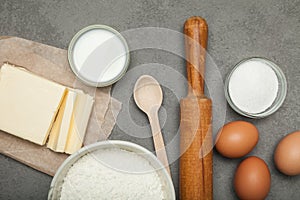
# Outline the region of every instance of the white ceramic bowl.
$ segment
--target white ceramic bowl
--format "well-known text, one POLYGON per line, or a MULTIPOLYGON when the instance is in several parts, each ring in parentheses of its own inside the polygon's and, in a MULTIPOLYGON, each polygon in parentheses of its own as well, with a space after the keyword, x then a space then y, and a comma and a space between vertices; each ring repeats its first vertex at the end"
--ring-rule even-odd
POLYGON ((158 171, 156 171, 160 178, 162 186, 163 186, 166 199, 170 200, 174 200, 176 199, 174 187, 171 178, 159 160, 150 151, 139 145, 130 142, 114 140, 109 140, 107 141, 100 142, 87 146, 86 146, 81 149, 67 158, 57 171, 51 183, 51 184, 48 196, 48 200, 56 200, 60 198, 61 187, 65 176, 74 163, 78 160, 83 156, 94 151, 111 149, 119 148, 120 149, 125 150, 136 153, 143 157, 150 162, 150 164, 158 171))

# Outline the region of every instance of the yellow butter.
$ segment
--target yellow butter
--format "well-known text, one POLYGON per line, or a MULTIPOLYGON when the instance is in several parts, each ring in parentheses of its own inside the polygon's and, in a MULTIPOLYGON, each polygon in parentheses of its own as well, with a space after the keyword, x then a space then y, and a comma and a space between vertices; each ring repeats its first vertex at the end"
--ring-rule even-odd
POLYGON ((23 69, 15 67, 9 64, 5 64, 1 67, 0 74, 0 129, 16 136, 30 141, 40 145, 44 145, 47 139, 53 123, 59 109, 65 93, 66 91, 66 87, 53 82, 33 74, 23 69))
POLYGON ((65 152, 71 154, 81 148, 92 109, 94 101, 92 97, 80 90, 72 89, 53 82, 33 74, 24 68, 18 67, 8 64, 4 64, 0 70, 0 129, 11 134, 40 145, 44 145, 48 138, 47 147, 57 152, 65 152))
POLYGON ((62 121, 64 114, 66 103, 67 92, 64 97, 63 101, 57 115, 52 127, 51 132, 50 130, 49 138, 47 143, 47 147, 55 151, 56 149, 58 139, 60 131, 60 129, 62 121))
POLYGON ((73 92, 75 91, 68 90, 68 93, 65 100, 65 105, 63 118, 61 120, 61 124, 58 136, 57 143, 55 150, 55 151, 60 152, 64 152, 67 142, 69 132, 71 123, 72 116, 73 112, 76 108, 75 104, 77 93, 73 92))
POLYGON ((69 133, 67 143, 65 148, 65 152, 69 154, 71 154, 78 150, 82 147, 89 119, 92 109, 94 101, 94 99, 90 96, 86 94, 79 90, 75 90, 77 93, 74 109, 71 120, 69 133))

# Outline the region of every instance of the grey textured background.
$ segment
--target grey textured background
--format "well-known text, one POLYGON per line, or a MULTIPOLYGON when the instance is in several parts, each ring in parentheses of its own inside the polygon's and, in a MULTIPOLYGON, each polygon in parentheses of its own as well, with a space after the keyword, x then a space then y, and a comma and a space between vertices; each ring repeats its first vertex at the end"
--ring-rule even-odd
MULTIPOLYGON (((238 0, 226 1, 211 0, 207 1, 190 1, 170 0, 160 1, 154 0, 144 1, 116 0, 106 1, 100 0, 89 1, 85 0, 77 1, 68 0, 64 1, 52 0, 33 1, 25 0, 0 0, 0 34, 22 37, 66 49, 73 35, 82 28, 91 24, 107 24, 122 32, 129 29, 147 27, 163 27, 177 31, 182 31, 183 22, 190 16, 199 15, 207 19, 209 27, 209 38, 208 51, 219 69, 223 78, 229 72, 233 65, 242 59, 251 56, 260 56, 269 58, 280 66, 288 78, 288 94, 285 102, 278 112, 267 118, 258 120, 252 120, 241 117, 228 107, 226 121, 242 119, 252 122, 257 126, 260 132, 260 139, 258 144, 251 154, 259 156, 267 162, 272 174, 272 187, 267 199, 300 199, 300 177, 288 177, 281 174, 277 171, 273 163, 273 151, 281 137, 289 133, 300 129, 300 93, 300 58, 300 0, 294 0, 262 0, 242 1, 238 0)), ((0 155, 0 199, 46 199, 51 180, 51 177, 34 170, 7 157, 0 155)), ((232 181, 235 169, 242 159, 227 159, 214 152, 214 199, 236 199, 232 185, 232 181)), ((131 52, 131 62, 130 69, 145 63, 159 63, 169 66, 185 76, 185 61, 167 52, 154 49, 146 49, 131 52)), ((179 124, 179 111, 178 100, 168 88, 164 88, 164 107, 160 113, 162 117, 163 131, 167 141, 174 136, 179 124)), ((142 145, 153 151, 152 138, 139 138, 128 135, 117 125, 112 132, 111 139, 119 139, 132 141, 142 145)), ((138 110, 130 98, 129 103, 130 119, 140 126, 147 126, 146 116, 138 110)), ((171 165, 172 174, 176 190, 178 194, 178 161, 171 165)), ((122 101, 122 96, 128 93, 128 90, 120 90, 116 98, 122 101)), ((149 126, 147 134, 151 136, 149 126)), ((219 107, 220 112, 226 108, 219 107)), ((166 74, 165 79, 171 78, 166 74)), ((219 116, 214 116, 215 121, 219 116)))

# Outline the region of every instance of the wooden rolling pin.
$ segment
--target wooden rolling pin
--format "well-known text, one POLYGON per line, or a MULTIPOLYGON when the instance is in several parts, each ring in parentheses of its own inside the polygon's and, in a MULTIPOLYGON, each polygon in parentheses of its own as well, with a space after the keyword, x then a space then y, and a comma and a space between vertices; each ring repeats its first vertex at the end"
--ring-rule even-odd
POLYGON ((208 29, 206 21, 200 17, 190 17, 185 23, 184 27, 187 68, 187 77, 189 84, 189 89, 188 96, 180 101, 181 114, 180 135, 180 149, 181 153, 180 164, 180 200, 209 200, 213 199, 213 184, 212 174, 213 170, 212 161, 212 131, 211 127, 212 113, 212 101, 204 96, 204 83, 205 61, 207 42, 208 29))

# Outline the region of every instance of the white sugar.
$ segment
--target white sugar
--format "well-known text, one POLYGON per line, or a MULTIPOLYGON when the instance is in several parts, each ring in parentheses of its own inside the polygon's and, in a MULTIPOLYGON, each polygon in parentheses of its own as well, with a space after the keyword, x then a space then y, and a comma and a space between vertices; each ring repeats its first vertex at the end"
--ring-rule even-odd
POLYGON ((276 74, 272 68, 266 63, 259 61, 252 60, 241 64, 236 69, 232 74, 230 79, 228 88, 230 97, 233 103, 241 110, 248 113, 260 113, 268 109, 273 103, 277 96, 278 88, 278 79, 276 74))
POLYGON ((142 199, 149 200, 158 199, 164 199, 164 194, 160 178, 150 163, 143 157, 135 153, 118 149, 111 149, 107 150, 103 150, 94 152, 83 157, 76 162, 69 170, 62 185, 61 200, 67 200, 82 199, 86 200, 103 199, 112 199, 117 200, 126 199, 130 200, 137 199, 135 200, 142 199))

